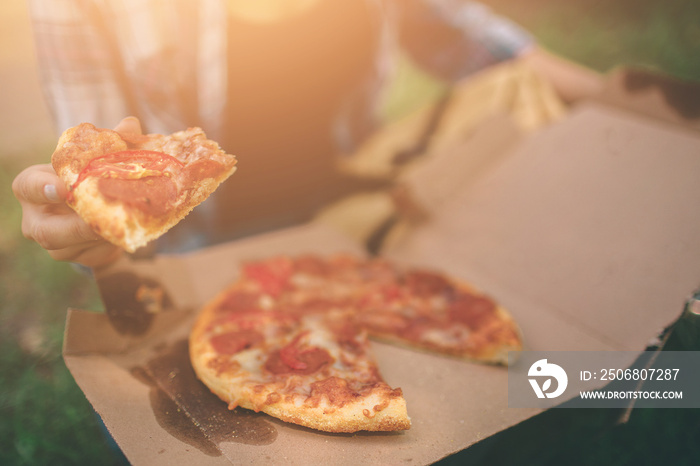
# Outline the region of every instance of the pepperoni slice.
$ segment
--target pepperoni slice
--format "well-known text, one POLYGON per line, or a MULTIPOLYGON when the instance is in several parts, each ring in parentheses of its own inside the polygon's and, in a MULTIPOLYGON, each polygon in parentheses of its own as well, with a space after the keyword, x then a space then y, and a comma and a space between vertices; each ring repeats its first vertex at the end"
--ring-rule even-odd
POLYGON ((217 310, 223 311, 238 312, 258 308, 259 295, 239 290, 228 293, 219 305, 217 310))
POLYGON ((494 302, 487 297, 461 293, 450 304, 448 310, 448 314, 451 321, 456 322, 461 322, 471 329, 476 330, 495 315, 496 306, 494 302))
POLYGON ((265 369, 274 374, 278 374, 293 373, 307 375, 312 374, 320 370, 325 366, 333 362, 333 359, 326 350, 318 347, 312 347, 301 350, 299 347, 299 341, 306 333, 302 333, 291 342, 280 350, 271 354, 265 364, 265 369))
POLYGON ((427 297, 449 293, 453 290, 453 286, 447 278, 441 274, 428 271, 414 270, 406 274, 404 278, 406 286, 416 295, 422 297, 427 297))
POLYGON ((146 150, 128 150, 109 153, 91 160, 80 172, 77 179, 70 187, 68 198, 69 203, 73 201, 73 194, 78 185, 88 177, 98 177, 104 180, 121 180, 114 182, 101 182, 98 187, 102 193, 112 198, 124 199, 139 198, 132 204, 139 208, 148 211, 155 210, 160 211, 159 206, 167 206, 177 192, 177 188, 170 178, 173 172, 181 169, 185 164, 176 158, 161 152, 146 150), (139 180, 139 183, 125 183, 130 180, 139 180), (166 194, 160 195, 161 191, 166 194))
POLYGON ((178 187, 170 177, 164 176, 150 176, 142 179, 98 178, 98 189, 106 200, 120 201, 124 204, 147 214, 152 218, 163 219, 172 206, 178 199, 178 187))
POLYGON ((319 276, 323 276, 332 272, 332 269, 327 262, 321 259, 320 257, 311 255, 299 256, 295 261, 294 268, 299 272, 319 276))
POLYGON ((288 288, 289 282, 293 271, 291 262, 287 259, 283 258, 278 259, 259 263, 251 263, 244 266, 243 272, 246 276, 259 284, 263 292, 274 297, 278 296, 288 288))
POLYGON ((236 331, 220 334, 210 338, 210 342, 217 353, 227 355, 232 355, 251 347, 263 340, 263 336, 259 332, 252 330, 239 330, 241 331, 236 331))
POLYGON ((221 312, 218 317, 213 323, 218 324, 229 322, 233 322, 238 328, 245 329, 254 329, 266 325, 287 325, 296 321, 296 317, 288 313, 279 311, 267 311, 257 308, 250 308, 232 312, 221 312))
POLYGON ((298 346, 300 340, 308 331, 299 335, 289 344, 284 347, 280 350, 280 358, 282 362, 292 369, 303 370, 308 368, 306 362, 300 360, 299 358, 302 354, 298 346))

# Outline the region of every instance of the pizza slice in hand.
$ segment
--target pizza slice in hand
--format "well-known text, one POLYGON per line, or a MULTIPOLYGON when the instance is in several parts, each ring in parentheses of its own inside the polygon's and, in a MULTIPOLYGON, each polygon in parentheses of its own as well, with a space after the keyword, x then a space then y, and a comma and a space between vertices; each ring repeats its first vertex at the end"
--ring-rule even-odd
POLYGON ((236 169, 236 157, 226 153, 199 128, 192 128, 169 135, 150 134, 146 135, 123 135, 108 129, 99 129, 87 122, 64 131, 52 156, 53 168, 69 190, 67 202, 101 237, 131 253, 164 234, 215 191, 236 169))

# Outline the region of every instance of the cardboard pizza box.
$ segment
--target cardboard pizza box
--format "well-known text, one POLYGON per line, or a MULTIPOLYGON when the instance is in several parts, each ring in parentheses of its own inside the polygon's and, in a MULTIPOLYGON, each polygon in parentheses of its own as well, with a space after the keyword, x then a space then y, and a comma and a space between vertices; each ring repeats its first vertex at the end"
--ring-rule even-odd
MULTIPOLYGON (((678 316, 700 277, 700 218, 694 213, 700 201, 700 134, 691 127, 600 100, 575 108, 566 118, 535 134, 522 135, 508 119, 496 117, 484 124, 470 138, 431 157, 422 170, 406 175, 405 181, 418 201, 429 207, 429 219, 388 243, 384 254, 403 263, 433 267, 466 279, 508 308, 522 327, 526 350, 641 350, 678 316)), ((362 252, 356 243, 328 227, 313 224, 254 237, 180 256, 162 256, 153 260, 123 261, 98 277, 108 314, 69 310, 63 354, 68 368, 132 464, 285 464, 432 463, 537 415, 542 410, 508 408, 507 369, 470 363, 372 342, 380 368, 389 385, 403 388, 413 425, 409 431, 398 433, 327 434, 238 409, 231 413, 190 377, 184 343, 197 308, 235 278, 241 261, 281 253, 362 252)))

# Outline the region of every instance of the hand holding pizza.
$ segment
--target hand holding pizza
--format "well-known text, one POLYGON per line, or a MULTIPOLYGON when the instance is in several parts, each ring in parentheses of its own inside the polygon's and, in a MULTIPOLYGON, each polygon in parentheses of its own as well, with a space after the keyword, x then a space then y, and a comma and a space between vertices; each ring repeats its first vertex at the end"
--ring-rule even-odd
POLYGON ((143 134, 136 118, 126 118, 114 130, 100 129, 89 123, 83 123, 67 130, 61 135, 49 165, 31 167, 20 174, 13 184, 13 189, 23 208, 23 233, 49 251, 55 259, 77 262, 90 267, 105 266, 117 259, 122 249, 131 253, 161 236, 185 217, 191 210, 202 202, 226 179, 236 170, 236 158, 222 150, 215 141, 209 140, 200 128, 191 128, 168 135, 143 134))
MULTIPOLYGON (((114 262, 121 254, 121 249, 110 243, 94 232, 86 222, 72 209, 66 203, 67 189, 50 164, 32 165, 23 171, 13 180, 12 189, 22 208, 22 232, 25 237, 36 242, 47 251, 53 259, 78 263, 93 268, 99 268, 114 262)), ((131 117, 123 119, 114 130, 123 136, 132 136, 141 135, 141 128, 138 119, 131 117)))

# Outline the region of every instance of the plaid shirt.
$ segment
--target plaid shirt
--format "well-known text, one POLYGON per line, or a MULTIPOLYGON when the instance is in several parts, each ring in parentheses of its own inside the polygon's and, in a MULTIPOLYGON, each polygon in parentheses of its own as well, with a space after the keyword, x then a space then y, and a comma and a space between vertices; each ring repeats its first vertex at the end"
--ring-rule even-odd
MULTIPOLYGON (((227 103, 227 75, 231 68, 227 61, 227 8, 225 0, 29 0, 38 59, 45 95, 59 131, 88 120, 100 127, 113 127, 126 115, 137 115, 148 132, 169 133, 187 126, 200 125, 214 140, 222 133, 221 122, 227 103)), ((444 77, 459 79, 490 64, 514 57, 533 43, 531 36, 511 22, 493 14, 483 5, 462 0, 362 0, 377 10, 382 36, 376 55, 375 70, 368 70, 368 79, 359 85, 352 98, 376 104, 391 73, 396 50, 402 47, 422 65, 444 77), (404 40, 406 29, 413 33, 437 25, 457 31, 457 39, 439 49, 426 50, 420 37, 412 42, 404 40)), ((335 124, 336 136, 348 139, 352 131, 342 129, 349 124, 348 109, 339 108, 335 124)), ((373 109, 377 105, 364 105, 360 108, 373 109)))

